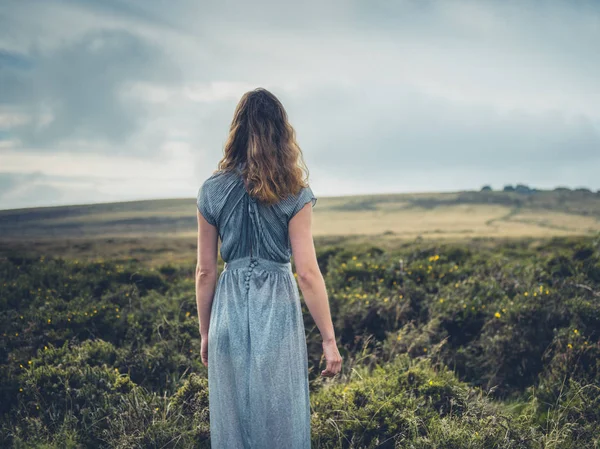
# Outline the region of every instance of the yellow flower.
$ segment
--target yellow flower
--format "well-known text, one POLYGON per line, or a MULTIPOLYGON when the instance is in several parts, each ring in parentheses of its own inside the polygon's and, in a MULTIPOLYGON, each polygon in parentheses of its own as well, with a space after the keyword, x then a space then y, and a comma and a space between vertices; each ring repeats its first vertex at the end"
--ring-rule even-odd
POLYGON ((442 298, 440 298, 439 302, 442 303, 444 302, 444 299, 442 298))
POLYGON ((47 322, 50 323, 51 323, 51 319, 48 319, 47 322))
POLYGON ((189 317, 190 316, 190 312, 188 312, 190 311, 186 312, 186 317, 189 317))
POLYGON ((32 364, 32 361, 30 360, 29 359, 28 364, 32 364))
POLYGON ((524 296, 528 296, 528 292, 524 292, 524 296))
POLYGON ((21 392, 24 390, 21 388, 18 390, 21 392))
POLYGON ((540 292, 543 292, 543 287, 541 284, 539 288, 540 292))
POLYGON ((545 293, 547 296, 549 294, 549 290, 546 290, 545 293))
POLYGON ((397 338, 398 341, 401 340, 401 335, 398 335, 397 338))
POLYGON ((429 382, 429 385, 432 385, 433 383, 431 379, 429 382))
POLYGON ((422 351, 427 352, 427 348, 426 347, 422 349, 424 350, 422 351))
POLYGON ((459 284, 457 283, 455 283, 455 288, 458 288, 459 286, 459 284))
POLYGON ((572 349, 572 344, 568 343, 570 344, 567 345, 569 349, 572 349))
POLYGON ((495 315, 496 318, 501 318, 501 314, 498 312, 496 312, 495 315))
POLYGON ((352 259, 353 260, 357 260, 357 256, 353 256, 352 259))
POLYGON ((367 306, 369 303, 368 299, 365 303, 367 306))
POLYGON ((388 302, 389 298, 387 296, 385 299, 384 297, 384 302, 388 302))
POLYGON ((573 332, 576 334, 578 334, 578 330, 576 329, 575 328, 573 332))

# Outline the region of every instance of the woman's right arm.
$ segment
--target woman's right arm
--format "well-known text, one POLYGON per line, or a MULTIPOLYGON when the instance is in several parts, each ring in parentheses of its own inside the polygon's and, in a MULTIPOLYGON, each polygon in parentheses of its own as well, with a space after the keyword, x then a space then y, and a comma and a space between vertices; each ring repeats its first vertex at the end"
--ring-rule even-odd
POLYGON ((338 350, 330 310, 328 296, 324 279, 318 265, 312 232, 312 205, 308 203, 293 216, 289 223, 289 233, 291 248, 298 279, 298 284, 308 308, 321 334, 323 341, 322 345, 327 364, 327 368, 320 373, 326 377, 331 377, 341 371, 342 358, 338 350))

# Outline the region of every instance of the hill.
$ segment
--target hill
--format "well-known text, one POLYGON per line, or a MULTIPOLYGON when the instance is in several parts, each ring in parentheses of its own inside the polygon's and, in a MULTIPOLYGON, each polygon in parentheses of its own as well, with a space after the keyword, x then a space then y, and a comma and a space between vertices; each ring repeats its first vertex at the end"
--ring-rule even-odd
MULTIPOLYGON (((401 239, 428 238, 460 239, 478 237, 543 237, 567 235, 588 235, 600 231, 600 193, 557 189, 550 191, 536 190, 528 193, 491 191, 467 191, 447 193, 387 194, 332 197, 319 197, 315 210, 313 234, 317 237, 346 236, 365 236, 401 239)), ((89 237, 192 236, 196 231, 195 198, 186 198, 112 203, 5 210, 0 212, 0 239, 44 239, 89 237)))

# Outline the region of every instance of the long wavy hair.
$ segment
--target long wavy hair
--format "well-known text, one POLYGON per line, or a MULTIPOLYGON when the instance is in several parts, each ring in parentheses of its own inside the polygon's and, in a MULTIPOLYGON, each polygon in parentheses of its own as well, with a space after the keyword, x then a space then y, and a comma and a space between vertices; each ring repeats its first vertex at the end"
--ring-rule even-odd
POLYGON ((308 177, 309 171, 304 160, 302 151, 296 140, 295 131, 289 122, 287 114, 282 104, 275 95, 263 88, 258 88, 244 94, 236 107, 227 140, 224 149, 224 155, 218 165, 218 170, 229 171, 240 167, 247 191, 252 197, 267 204, 275 203, 291 194, 296 195, 303 187, 308 186, 308 177))

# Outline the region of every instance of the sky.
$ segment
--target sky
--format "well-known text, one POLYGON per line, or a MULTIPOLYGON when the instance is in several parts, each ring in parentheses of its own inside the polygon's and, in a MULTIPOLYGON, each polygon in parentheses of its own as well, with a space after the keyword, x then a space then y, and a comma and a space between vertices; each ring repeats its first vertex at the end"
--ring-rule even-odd
POLYGON ((3 0, 0 4, 0 209, 166 198, 195 198, 201 184, 217 168, 236 104, 243 93, 260 86, 271 90, 284 103, 309 169, 309 181, 316 197, 358 194, 476 190, 487 184, 496 189, 519 183, 542 189, 564 187, 600 190, 600 1, 559 1, 411 0, 239 1, 157 0, 3 0))

